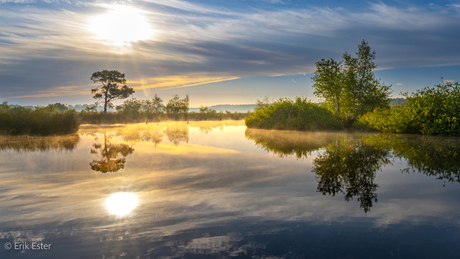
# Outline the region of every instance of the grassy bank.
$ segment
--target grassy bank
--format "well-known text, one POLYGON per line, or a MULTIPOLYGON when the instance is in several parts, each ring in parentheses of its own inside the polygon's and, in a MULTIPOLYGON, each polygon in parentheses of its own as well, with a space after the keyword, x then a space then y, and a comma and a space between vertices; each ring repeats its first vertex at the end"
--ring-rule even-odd
POLYGON ((79 124, 77 114, 74 110, 59 111, 52 105, 45 107, 33 109, 35 110, 22 107, 11 107, 4 103, 0 107, 0 133, 17 135, 18 134, 41 135, 60 135, 73 133, 78 130, 79 124))
POLYGON ((305 99, 299 97, 294 101, 287 99, 281 99, 269 105, 267 105, 257 108, 254 113, 245 118, 246 127, 252 128, 271 129, 296 130, 305 130, 309 131, 324 130, 338 130, 343 129, 343 123, 333 116, 332 112, 313 103, 309 102, 305 99))

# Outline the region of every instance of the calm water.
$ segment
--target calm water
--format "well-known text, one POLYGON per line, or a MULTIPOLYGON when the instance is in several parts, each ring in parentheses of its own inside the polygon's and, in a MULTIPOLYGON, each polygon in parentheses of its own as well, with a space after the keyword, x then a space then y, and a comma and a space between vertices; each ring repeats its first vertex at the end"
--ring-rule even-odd
POLYGON ((189 123, 117 125, 102 127, 83 125, 77 135, 62 137, 0 137, 0 258, 230 258, 460 258, 460 142, 454 138, 386 135, 381 134, 317 133, 270 131, 246 129, 242 122, 222 123, 193 122, 189 123))

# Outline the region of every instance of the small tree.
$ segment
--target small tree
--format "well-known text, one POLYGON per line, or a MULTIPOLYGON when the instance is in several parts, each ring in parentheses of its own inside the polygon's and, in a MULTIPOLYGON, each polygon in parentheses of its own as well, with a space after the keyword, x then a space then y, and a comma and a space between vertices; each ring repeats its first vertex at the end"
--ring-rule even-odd
POLYGON ((178 95, 174 95, 172 99, 171 98, 165 108, 166 112, 169 113, 187 113, 189 108, 189 98, 188 94, 184 99, 180 99, 180 98, 178 95))
POLYGON ((120 111, 130 113, 140 113, 142 109, 142 107, 143 101, 132 98, 133 99, 125 100, 124 102, 120 110, 120 111))
POLYGON ((155 94, 155 97, 150 100, 144 100, 143 103, 143 108, 144 112, 153 113, 157 113, 161 112, 164 106, 162 102, 163 102, 162 99, 155 94))
POLYGON ((98 71, 92 74, 91 79, 94 83, 100 83, 99 86, 90 91, 94 94, 93 98, 98 100, 96 104, 104 103, 104 113, 107 113, 107 106, 114 108, 112 100, 117 99, 123 99, 128 97, 135 92, 132 88, 128 87, 126 84, 125 74, 121 73, 116 70, 108 71, 110 70, 105 70, 101 71, 98 71))
POLYGON ((269 97, 267 96, 266 96, 261 100, 257 99, 256 104, 255 110, 257 110, 265 107, 270 105, 269 97))
POLYGON ((344 78, 346 89, 346 97, 348 109, 353 115, 355 118, 373 110, 377 108, 388 108, 390 100, 389 97, 391 93, 391 87, 381 83, 379 79, 376 79, 373 70, 377 68, 377 66, 374 61, 376 52, 371 50, 371 49, 367 42, 363 39, 360 45, 358 45, 358 52, 355 53, 357 57, 352 57, 346 51, 343 55, 344 61, 344 78))
POLYGON ((316 62, 316 70, 314 76, 311 78, 314 82, 313 86, 315 89, 314 94, 318 97, 324 98, 331 111, 338 117, 341 115, 341 109, 343 105, 343 100, 344 96, 345 88, 343 81, 343 76, 341 64, 343 62, 338 62, 332 59, 327 60, 323 59, 320 61, 316 62))

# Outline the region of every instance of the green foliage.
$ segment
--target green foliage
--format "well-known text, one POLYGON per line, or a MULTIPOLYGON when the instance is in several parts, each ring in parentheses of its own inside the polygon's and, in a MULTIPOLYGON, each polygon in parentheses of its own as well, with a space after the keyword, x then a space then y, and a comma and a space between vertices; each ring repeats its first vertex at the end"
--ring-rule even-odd
POLYGON ((165 108, 166 112, 169 113, 177 114, 182 113, 187 113, 189 108, 189 97, 187 94, 185 98, 181 99, 180 98, 178 95, 174 95, 172 99, 171 98, 165 108))
POLYGON ((162 111, 164 107, 164 105, 162 99, 155 94, 155 97, 150 100, 144 100, 142 104, 143 111, 144 111, 148 113, 158 113, 162 111))
POLYGON ((78 130, 79 124, 75 110, 58 111, 55 105, 50 105, 46 107, 36 107, 34 110, 22 107, 9 107, 5 101, 0 108, 0 132, 10 134, 20 134, 43 135, 59 135, 73 133, 78 130))
POLYGON ((316 68, 315 75, 311 78, 314 82, 313 86, 315 90, 314 92, 315 96, 322 98, 326 101, 327 107, 330 110, 338 117, 342 115, 341 111, 344 101, 345 94, 344 75, 342 71, 341 62, 337 62, 333 59, 327 60, 323 59, 320 61, 316 62, 316 68))
POLYGON ((125 100, 122 106, 117 107, 117 109, 119 112, 128 113, 140 113, 142 110, 144 101, 142 100, 138 100, 134 98, 133 98, 129 100, 125 100))
POLYGON ((295 102, 288 99, 281 99, 267 106, 256 109, 254 113, 249 116, 245 119, 246 126, 250 128, 276 129, 295 130, 336 130, 344 128, 342 122, 335 118, 331 112, 326 109, 322 108, 318 105, 312 103, 303 98, 298 97, 295 102))
POLYGON ((100 83, 99 86, 90 91, 94 94, 93 98, 98 100, 95 104, 104 103, 104 113, 107 113, 107 106, 114 108, 112 100, 117 99, 124 99, 132 95, 135 91, 131 88, 126 85, 125 74, 121 73, 116 70, 108 71, 110 70, 104 70, 93 73, 90 79, 95 83, 100 83))
POLYGON ((454 135, 460 135, 460 90, 458 82, 454 83, 440 83, 434 87, 426 87, 417 91, 411 95, 405 94, 406 100, 406 104, 398 106, 394 106, 390 109, 379 109, 371 113, 367 113, 359 119, 359 124, 375 129, 386 132, 411 133, 435 135, 437 134, 454 135))
POLYGON ((374 63, 375 55, 375 51, 371 51, 368 43, 363 40, 358 47, 357 57, 353 57, 346 52, 343 55, 344 61, 338 62, 332 59, 317 61, 315 74, 312 78, 314 83, 313 86, 315 88, 314 95, 325 100, 325 106, 337 116, 341 118, 346 122, 356 120, 357 117, 378 108, 388 107, 390 102, 391 86, 386 86, 376 79, 373 70, 378 66, 374 63))
POLYGON ((259 110, 258 109, 266 107, 270 105, 269 97, 267 96, 266 96, 261 100, 258 99, 256 102, 256 105, 255 110, 259 110))

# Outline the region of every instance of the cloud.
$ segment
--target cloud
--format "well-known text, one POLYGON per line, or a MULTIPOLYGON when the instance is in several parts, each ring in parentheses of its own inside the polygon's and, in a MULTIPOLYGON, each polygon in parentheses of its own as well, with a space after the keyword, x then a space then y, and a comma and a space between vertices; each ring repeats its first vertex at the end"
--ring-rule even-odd
POLYGON ((293 83, 295 83, 297 82, 293 79, 292 78, 293 83))
POLYGON ((37 1, 33 0, 0 0, 0 4, 10 3, 21 4, 34 3, 37 1))
POLYGON ((442 82, 447 83, 453 83, 456 81, 454 80, 442 80, 442 82))
MULTIPOLYGON (((100 3, 84 2, 74 6, 34 5, 23 6, 10 4, 0 10, 0 23, 2 27, 0 34, 0 79, 3 83, 0 87, 6 96, 13 97, 27 95, 46 95, 60 87, 87 85, 92 72, 104 69, 117 69, 127 74, 128 79, 137 81, 148 77, 148 84, 134 86, 140 89, 167 87, 186 87, 250 76, 308 74, 315 71, 315 62, 323 58, 340 59, 343 52, 354 52, 358 43, 364 38, 377 53, 377 63, 380 69, 387 68, 454 65, 460 64, 460 53, 458 47, 460 36, 453 32, 460 31, 460 15, 449 7, 431 9, 417 6, 404 8, 375 3, 359 10, 321 7, 293 8, 288 5, 274 8, 225 8, 176 0, 148 0, 129 5, 142 8, 143 13, 155 31, 155 36, 148 40, 136 42, 127 47, 108 46, 88 29, 94 16, 106 12, 110 5, 100 3)), ((66 94, 58 89, 57 93, 66 94)))
POLYGON ((236 77, 216 77, 184 76, 171 76, 161 78, 157 77, 148 79, 144 79, 136 81, 132 81, 128 80, 127 83, 130 87, 132 87, 136 90, 142 90, 145 96, 150 96, 154 94, 152 90, 156 88, 168 89, 188 87, 193 86, 206 84, 239 79, 236 77))
POLYGON ((396 83, 396 85, 400 86, 404 84, 401 83, 396 83))
POLYGON ((66 86, 62 87, 58 87, 48 90, 43 90, 27 92, 19 92, 15 93, 16 95, 11 96, 7 97, 11 99, 24 98, 28 98, 33 97, 37 98, 52 97, 60 96, 75 95, 85 95, 90 94, 91 90, 89 87, 84 89, 83 90, 81 86, 66 86))

